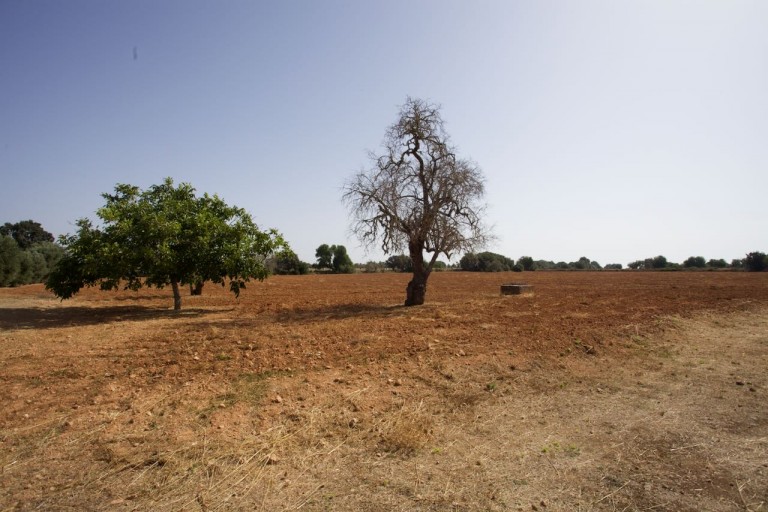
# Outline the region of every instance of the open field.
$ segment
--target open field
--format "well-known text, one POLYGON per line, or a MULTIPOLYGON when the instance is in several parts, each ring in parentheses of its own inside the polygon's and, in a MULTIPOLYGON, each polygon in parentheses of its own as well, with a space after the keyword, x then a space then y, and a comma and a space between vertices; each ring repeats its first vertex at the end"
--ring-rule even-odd
POLYGON ((59 302, 37 285, 0 291, 0 510, 673 510, 768 510, 768 273, 706 272, 541 272, 518 274, 451 273, 432 274, 425 307, 401 308, 408 275, 390 274, 279 276, 251 285, 237 300, 221 288, 207 285, 202 297, 184 297, 183 312, 174 315, 170 290, 113 293, 87 289, 71 301, 59 302), (534 296, 499 296, 500 283, 522 280, 536 286, 534 296))

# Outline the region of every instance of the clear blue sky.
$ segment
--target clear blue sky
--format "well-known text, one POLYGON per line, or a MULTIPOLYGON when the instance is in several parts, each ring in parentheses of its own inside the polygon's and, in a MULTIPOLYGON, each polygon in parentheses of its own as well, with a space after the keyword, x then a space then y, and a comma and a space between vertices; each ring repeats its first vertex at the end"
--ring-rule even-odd
POLYGON ((75 219, 94 216, 102 197, 119 182, 146 187, 170 176, 249 210, 260 226, 280 229, 303 260, 314 261, 314 248, 323 243, 345 243, 355 261, 384 258, 377 252, 365 254, 348 230, 348 215, 340 200, 342 184, 355 172, 369 165, 366 151, 379 149, 385 131, 408 95, 438 102, 460 155, 478 162, 487 179, 488 223, 494 226, 499 241, 488 249, 513 257, 573 261, 584 255, 603 264, 661 255, 678 262, 692 255, 731 259, 768 246, 768 1, 750 1, 447 1, 326 1, 0 0, 0 222, 34 219, 56 235, 74 231, 75 219))

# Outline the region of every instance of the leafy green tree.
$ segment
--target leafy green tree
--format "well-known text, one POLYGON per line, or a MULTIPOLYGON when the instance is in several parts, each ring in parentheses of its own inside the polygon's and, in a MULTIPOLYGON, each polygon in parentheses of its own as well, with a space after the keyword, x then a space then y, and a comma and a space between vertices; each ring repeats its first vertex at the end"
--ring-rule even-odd
POLYGON ((459 263, 461 269, 465 271, 479 271, 479 260, 477 255, 471 252, 464 255, 461 259, 459 263))
POLYGON ((744 259, 732 259, 730 266, 733 268, 743 268, 744 266, 744 259))
POLYGON ((45 280, 50 272, 55 267, 58 262, 65 254, 65 250, 61 245, 51 242, 40 242, 30 247, 29 251, 31 252, 38 253, 43 259, 45 263, 45 268, 43 273, 38 276, 35 282, 41 282, 45 280))
POLYGON ((0 235, 11 236, 16 242, 20 248, 27 249, 35 244, 45 242, 53 242, 54 238, 52 234, 46 231, 42 228, 41 224, 32 220, 25 220, 13 224, 7 222, 2 226, 0 226, 0 235))
POLYGON ((300 260, 298 256, 291 250, 285 250, 275 256, 270 260, 270 264, 275 274, 284 275, 304 275, 309 273, 309 264, 300 260))
POLYGON ((42 254, 31 250, 23 251, 22 250, 20 264, 20 271, 15 284, 19 285, 40 282, 43 275, 47 274, 47 269, 45 259, 42 254))
POLYGON ((604 268, 606 270, 622 270, 624 266, 620 263, 612 263, 610 264, 606 264, 604 268))
POLYGON ((316 250, 316 267, 319 269, 333 269, 333 252, 331 248, 328 244, 321 244, 316 250))
POLYGON ((691 256, 682 263, 685 268, 702 268, 706 267, 706 261, 704 257, 700 256, 691 256))
POLYGON ((391 268, 393 271, 404 272, 412 272, 412 263, 411 258, 403 254, 390 256, 387 260, 385 264, 387 268, 391 268))
POLYGON ((348 255, 345 246, 341 245, 334 245, 332 248, 333 255, 332 266, 335 273, 354 273, 355 270, 354 265, 351 259, 348 255))
POLYGON ((515 264, 513 260, 503 255, 486 251, 478 254, 480 271, 489 271, 493 272, 502 271, 512 271, 515 264))
POLYGON ((570 266, 571 266, 576 269, 583 270, 590 269, 591 260, 589 258, 585 257, 581 257, 577 262, 573 262, 570 266))
POLYGON ((103 194, 106 204, 96 212, 103 223, 103 228, 95 228, 88 219, 78 220, 78 233, 59 238, 67 251, 47 280, 46 287, 62 299, 70 298, 84 286, 98 285, 104 290, 120 288, 138 289, 144 286, 161 288, 170 285, 173 291, 175 311, 182 308, 179 286, 208 281, 223 284, 229 281, 231 291, 237 296, 250 279, 264 279, 269 274, 264 261, 270 255, 288 247, 276 230, 260 231, 245 210, 227 205, 217 195, 197 197, 193 186, 183 183, 174 187, 171 177, 142 192, 138 187, 122 184, 116 185, 114 194, 103 194))
POLYGON ((460 266, 462 270, 480 272, 500 272, 514 270, 515 262, 509 258, 500 254, 486 251, 478 254, 470 253, 465 254, 460 261, 460 266))
POLYGON ((641 270, 645 268, 645 264, 644 260, 638 260, 631 262, 628 264, 628 268, 632 269, 633 270, 641 270))
POLYGON ((711 259, 707 261, 707 266, 713 268, 725 268, 728 266, 727 262, 723 259, 711 259))
POLYGON ((667 258, 662 255, 659 255, 653 258, 652 257, 651 267, 655 269, 662 269, 667 267, 668 263, 668 262, 667 258))
POLYGON ((5 235, 0 235, 0 286, 11 286, 15 281, 20 271, 20 263, 22 251, 16 242, 11 236, 5 235))
POLYGON ((532 271, 536 270, 536 265, 532 257, 528 256, 523 256, 518 259, 517 263, 523 270, 528 271, 532 271))
POLYGON ((755 251, 747 254, 744 260, 744 266, 746 270, 754 272, 759 271, 764 271, 768 266, 768 257, 764 253, 755 251))
POLYGON ((400 111, 398 120, 387 130, 383 151, 378 155, 371 154, 372 166, 370 170, 358 173, 345 186, 344 198, 353 218, 353 230, 366 245, 380 244, 383 252, 389 254, 407 251, 412 261, 412 278, 406 289, 405 306, 420 305, 424 303, 429 276, 439 255, 443 254, 448 258, 460 251, 470 251, 485 244, 489 237, 482 223, 484 186, 482 172, 473 162, 458 157, 445 130, 439 107, 421 100, 408 98, 400 111))
POLYGON ((555 269, 556 267, 556 263, 552 261, 546 260, 537 260, 534 262, 536 270, 537 269, 548 270, 555 269))

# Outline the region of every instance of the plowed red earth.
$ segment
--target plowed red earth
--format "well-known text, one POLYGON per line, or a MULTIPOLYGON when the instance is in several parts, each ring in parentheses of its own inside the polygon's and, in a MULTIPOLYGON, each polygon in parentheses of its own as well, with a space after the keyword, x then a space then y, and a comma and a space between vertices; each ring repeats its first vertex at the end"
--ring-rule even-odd
MULTIPOLYGON (((451 432, 463 430, 480 407, 495 407, 504 396, 534 388, 546 394, 557 385, 548 376, 567 374, 580 383, 601 374, 603 367, 639 357, 637 349, 670 329, 669 317, 691 322, 705 314, 725 318, 763 314, 768 303, 768 273, 716 272, 549 272, 484 274, 449 272, 432 274, 424 307, 402 308, 408 274, 278 276, 250 285, 237 300, 223 288, 207 284, 201 297, 185 296, 181 313, 173 313, 170 290, 103 292, 89 288, 70 301, 59 302, 38 285, 0 290, 0 382, 1 510, 252 510, 256 509, 503 510, 519 506, 558 509, 656 506, 661 503, 627 494, 635 484, 583 484, 579 493, 526 488, 515 494, 508 491, 450 491, 450 476, 441 495, 434 483, 446 484, 445 475, 411 486, 379 472, 391 457, 394 469, 443 451, 451 432), (534 285, 533 296, 500 296, 499 285, 518 280, 534 285)), ((717 488, 706 503, 726 503, 735 490, 717 488)))

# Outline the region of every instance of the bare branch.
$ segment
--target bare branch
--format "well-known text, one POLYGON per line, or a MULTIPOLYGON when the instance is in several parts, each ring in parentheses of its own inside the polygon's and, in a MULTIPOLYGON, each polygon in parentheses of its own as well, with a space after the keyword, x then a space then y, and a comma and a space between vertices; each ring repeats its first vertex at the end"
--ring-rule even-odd
POLYGON ((398 121, 387 130, 382 154, 369 153, 372 164, 370 170, 360 172, 345 184, 343 198, 352 215, 352 228, 362 243, 370 247, 378 242, 385 253, 404 252, 407 248, 414 264, 414 278, 422 271, 424 283, 440 253, 449 257, 459 251, 474 250, 484 245, 491 236, 481 220, 486 207, 482 201, 484 193, 484 179, 478 166, 471 161, 458 159, 445 130, 439 107, 419 99, 408 98, 401 109, 398 121), (428 262, 424 261, 424 252, 433 253, 428 262))

